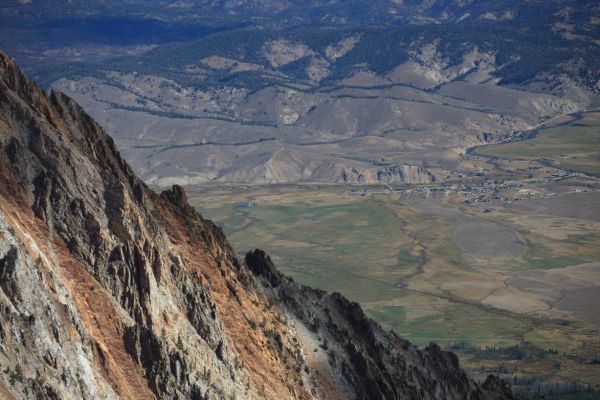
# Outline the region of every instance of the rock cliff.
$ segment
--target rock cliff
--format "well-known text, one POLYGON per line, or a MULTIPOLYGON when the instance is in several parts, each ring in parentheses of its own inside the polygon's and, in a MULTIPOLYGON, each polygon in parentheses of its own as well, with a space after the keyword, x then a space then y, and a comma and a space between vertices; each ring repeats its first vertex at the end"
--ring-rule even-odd
POLYGON ((266 399, 511 399, 503 383, 491 378, 482 386, 470 379, 460 368, 456 356, 432 345, 422 351, 365 317, 360 307, 338 294, 329 294, 297 284, 277 271, 268 256, 258 249, 239 261, 219 228, 198 214, 187 202, 184 190, 177 186, 159 195, 147 187, 120 156, 111 138, 72 100, 59 92, 46 93, 25 77, 9 57, 0 52, 0 397, 10 399, 266 399))

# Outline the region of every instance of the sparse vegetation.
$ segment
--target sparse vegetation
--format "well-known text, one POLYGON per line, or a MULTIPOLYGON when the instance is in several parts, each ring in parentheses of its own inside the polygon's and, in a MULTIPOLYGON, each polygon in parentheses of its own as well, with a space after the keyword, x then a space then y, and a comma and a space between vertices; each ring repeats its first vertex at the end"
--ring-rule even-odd
POLYGON ((202 375, 203 380, 210 384, 211 381, 211 369, 207 368, 204 365, 202 375))
POLYGON ((506 346, 488 346, 481 348, 464 342, 460 342, 449 345, 449 349, 456 352, 460 352, 472 355, 475 360, 503 360, 534 361, 543 360, 559 354, 558 350, 552 349, 543 349, 529 342, 525 342, 514 345, 506 346))
POLYGON ((508 381, 511 385, 515 394, 531 399, 540 398, 551 400, 591 400, 599 398, 600 394, 600 389, 587 385, 582 384, 575 382, 568 382, 564 383, 558 382, 548 382, 548 377, 525 377, 513 376, 508 378, 508 381))
POLYGON ((13 385, 17 382, 22 383, 24 379, 23 373, 21 367, 22 366, 18 363, 17 363, 12 371, 11 372, 10 367, 7 366, 6 370, 5 371, 9 376, 9 381, 11 385, 13 385))
POLYGON ((249 319, 248 322, 250 326, 253 329, 251 330, 256 330, 257 328, 257 324, 255 320, 251 319, 249 319))
POLYGON ((185 347, 180 334, 179 336, 178 334, 177 343, 176 341, 176 346, 178 350, 183 352, 185 351, 185 347))
POLYGON ((233 367, 235 370, 239 370, 243 368, 244 366, 243 362, 239 360, 239 359, 236 355, 233 360, 233 367))

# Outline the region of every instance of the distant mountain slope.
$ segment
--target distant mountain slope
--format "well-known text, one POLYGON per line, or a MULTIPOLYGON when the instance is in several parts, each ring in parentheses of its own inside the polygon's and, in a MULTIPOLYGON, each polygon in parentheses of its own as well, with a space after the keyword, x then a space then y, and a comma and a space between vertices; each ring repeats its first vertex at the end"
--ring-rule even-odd
POLYGON ((573 12, 589 13, 597 9, 597 3, 587 0, 495 0, 336 0, 305 0, 165 0, 91 1, 75 0, 67 2, 61 1, 25 1, 13 0, 6 3, 0 10, 4 15, 19 15, 32 18, 96 16, 101 15, 133 15, 166 19, 190 19, 202 14, 211 13, 218 16, 233 18, 250 18, 287 19, 288 23, 294 20, 298 23, 323 23, 352 24, 370 22, 450 22, 495 21, 510 20, 523 22, 558 13, 573 12))
POLYGON ((119 155, 111 138, 71 99, 57 91, 48 95, 24 76, 9 57, 0 52, 0 392, 4 398, 209 399, 215 398, 376 399, 508 399, 512 397, 502 383, 491 377, 481 387, 463 373, 455 356, 432 345, 422 351, 366 318, 359 306, 336 294, 331 295, 296 284, 276 271, 267 255, 258 250, 248 254, 244 262, 238 261, 220 229, 196 213, 187 203, 184 191, 176 186, 159 196, 147 188, 119 155))
POLYGON ((53 87, 73 97, 107 129, 137 173, 147 182, 162 186, 211 182, 256 183, 322 182, 331 183, 419 183, 455 179, 457 174, 476 172, 466 169, 463 155, 470 146, 500 141, 562 114, 592 109, 600 105, 600 5, 590 0, 537 1, 391 0, 311 0, 306 2, 287 0, 180 0, 78 1, 66 2, 53 1, 11 2, 0 5, 0 47, 12 53, 34 80, 46 88, 53 87))
MULTIPOLYGON (((84 48, 91 45, 114 47, 164 44, 170 42, 184 42, 200 38, 212 32, 244 27, 274 30, 305 26, 340 27, 374 25, 379 27, 416 25, 423 26, 447 25, 468 28, 477 27, 499 30, 500 39, 507 30, 513 32, 512 38, 521 48, 524 42, 534 47, 550 45, 558 49, 567 42, 555 42, 560 38, 570 40, 573 45, 569 50, 576 51, 580 46, 598 45, 600 8, 596 1, 585 0, 547 1, 539 0, 517 1, 513 0, 491 1, 426 0, 412 1, 382 0, 344 0, 340 1, 320 0, 301 1, 281 0, 246 1, 230 0, 76 1, 23 1, 11 0, 0 5, 0 47, 17 52, 30 66, 48 59, 55 61, 49 51, 63 51, 67 48, 84 48), (536 36, 541 42, 531 41, 536 36)), ((490 34, 480 35, 467 29, 463 38, 470 42, 490 38, 490 34)), ((545 60, 556 61, 556 54, 550 53, 545 60)), ((78 59, 74 54, 67 55, 66 59, 78 59)), ((453 47, 460 46, 460 42, 452 42, 453 47)))
POLYGON ((190 10, 210 10, 232 15, 275 17, 285 19, 288 23, 295 20, 305 23, 349 24, 362 24, 370 22, 405 23, 471 23, 507 21, 513 23, 525 23, 545 18, 551 18, 556 14, 569 15, 580 18, 598 11, 598 6, 595 2, 584 0, 561 1, 557 0, 466 0, 343 0, 339 1, 325 0, 300 1, 296 0, 265 0, 261 1, 247 0, 177 0, 169 3, 166 7, 190 10))
POLYGON ((156 48, 142 55, 98 63, 74 63, 36 70, 37 79, 74 97, 111 132, 124 154, 145 181, 162 186, 208 182, 271 183, 304 182, 351 183, 422 183, 454 178, 466 148, 482 143, 498 141, 561 114, 588 109, 598 103, 598 47, 581 39, 562 38, 557 32, 533 30, 477 25, 436 24, 432 25, 331 27, 317 26, 279 30, 248 28, 215 33, 189 43, 156 48))

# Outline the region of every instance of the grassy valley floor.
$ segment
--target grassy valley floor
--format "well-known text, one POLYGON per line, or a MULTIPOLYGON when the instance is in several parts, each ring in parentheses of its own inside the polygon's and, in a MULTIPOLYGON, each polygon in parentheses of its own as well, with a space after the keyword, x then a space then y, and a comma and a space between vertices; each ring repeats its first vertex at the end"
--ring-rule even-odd
POLYGON ((239 255, 258 246, 270 253, 279 268, 299 282, 342 294, 360 303, 371 317, 421 346, 434 341, 457 352, 465 365, 476 374, 501 373, 524 391, 561 383, 600 386, 600 311, 597 306, 600 299, 600 181, 594 177, 556 167, 566 160, 576 160, 588 174, 597 170, 593 155, 599 119, 596 114, 588 114, 567 126, 541 130, 534 140, 480 148, 461 162, 481 170, 485 176, 466 181, 416 186, 273 185, 269 186, 188 187, 189 197, 202 214, 223 227, 239 255), (553 141, 562 140, 555 129, 567 129, 570 140, 561 152, 553 141), (521 154, 520 158, 506 158, 506 154, 521 154))
MULTIPOLYGON (((527 376, 538 375, 595 384, 600 374, 600 341, 597 334, 600 318, 594 300, 600 293, 600 222, 569 217, 545 215, 543 196, 499 206, 497 210, 485 212, 461 203, 459 193, 430 195, 408 191, 393 193, 381 188, 364 188, 360 193, 341 187, 256 187, 191 191, 194 203, 202 213, 224 227, 236 250, 241 254, 255 247, 262 247, 271 254, 279 267, 299 282, 331 291, 338 291, 361 304, 371 317, 419 345, 434 341, 455 349, 468 367, 485 372, 500 370, 527 376), (501 354, 512 351, 512 346, 526 346, 532 354, 513 358, 501 354), (528 202, 538 203, 539 222, 530 211, 528 202), (497 350, 499 357, 490 356, 497 350), (488 348, 483 356, 478 352, 488 348)), ((574 194, 591 199, 600 193, 573 191, 562 196, 574 194)), ((577 187, 579 182, 563 183, 577 187)))

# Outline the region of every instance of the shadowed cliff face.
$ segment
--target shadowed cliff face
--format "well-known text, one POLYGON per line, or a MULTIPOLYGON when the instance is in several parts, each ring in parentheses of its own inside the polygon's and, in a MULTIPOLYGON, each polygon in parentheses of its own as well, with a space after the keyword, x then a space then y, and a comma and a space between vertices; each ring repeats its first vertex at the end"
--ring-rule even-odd
POLYGON ((238 261, 221 230, 189 207, 183 189, 176 186, 158 196, 133 174, 103 130, 71 99, 55 91, 49 95, 23 76, 10 58, 0 54, 0 398, 207 399, 211 398, 380 399, 506 399, 511 397, 502 383, 492 379, 480 387, 461 371, 456 356, 433 345, 422 351, 366 318, 360 307, 338 294, 328 294, 296 284, 275 269, 268 256, 259 250, 248 254, 244 263, 238 261))

